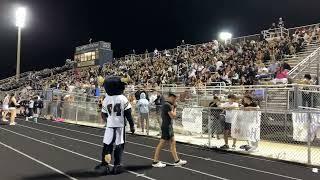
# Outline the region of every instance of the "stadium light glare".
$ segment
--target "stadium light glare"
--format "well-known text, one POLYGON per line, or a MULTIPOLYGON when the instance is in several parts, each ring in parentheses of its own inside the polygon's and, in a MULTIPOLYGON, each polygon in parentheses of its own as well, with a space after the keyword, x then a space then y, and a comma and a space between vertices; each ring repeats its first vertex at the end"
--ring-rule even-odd
POLYGON ((228 32, 222 32, 219 34, 219 38, 224 41, 230 40, 232 38, 232 34, 228 32))
POLYGON ((18 28, 22 28, 25 27, 26 15, 26 8, 22 7, 20 7, 16 9, 16 25, 18 28))
POLYGON ((21 32, 23 27, 25 27, 26 17, 27 14, 26 9, 25 7, 18 7, 15 12, 16 24, 16 25, 18 28, 18 34, 17 51, 17 56, 16 73, 16 80, 18 81, 20 78, 20 68, 21 50, 21 32))

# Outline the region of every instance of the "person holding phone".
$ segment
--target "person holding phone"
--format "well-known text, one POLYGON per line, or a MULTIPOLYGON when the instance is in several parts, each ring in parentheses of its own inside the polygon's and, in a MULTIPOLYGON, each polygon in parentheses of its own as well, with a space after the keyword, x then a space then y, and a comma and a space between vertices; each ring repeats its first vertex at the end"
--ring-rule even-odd
POLYGON ((156 149, 152 166, 158 168, 163 168, 167 165, 159 161, 160 155, 160 153, 164 145, 167 143, 170 145, 170 150, 175 162, 174 165, 177 166, 185 165, 188 162, 179 158, 176 149, 176 142, 174 137, 173 124, 173 119, 176 118, 176 110, 177 106, 176 103, 177 97, 174 93, 170 93, 168 97, 168 100, 162 105, 161 110, 161 116, 162 120, 161 129, 161 138, 159 143, 156 149))

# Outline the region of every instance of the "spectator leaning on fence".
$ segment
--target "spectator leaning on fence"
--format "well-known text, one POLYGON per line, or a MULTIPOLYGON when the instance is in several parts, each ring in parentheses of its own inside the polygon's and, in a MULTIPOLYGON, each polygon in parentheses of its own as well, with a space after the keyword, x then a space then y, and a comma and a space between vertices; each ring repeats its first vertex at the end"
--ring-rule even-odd
MULTIPOLYGON (((221 108, 225 109, 226 111, 225 115, 224 132, 224 137, 225 145, 224 145, 219 148, 224 149, 229 149, 228 140, 229 135, 230 135, 232 123, 235 117, 236 119, 237 115, 237 111, 231 111, 239 108, 239 104, 236 101, 236 96, 232 94, 228 96, 228 102, 221 104, 221 108)), ((235 148, 236 146, 236 139, 233 139, 233 143, 232 147, 235 148)))
MULTIPOLYGON (((247 96, 244 96, 242 103, 243 109, 244 107, 244 111, 256 110, 260 108, 259 107, 254 101, 253 103, 253 98, 249 95, 245 95, 247 96)), ((245 149, 243 150, 250 151, 255 150, 258 146, 258 142, 248 141, 248 145, 244 145, 240 146, 240 149, 245 149)))
MULTIPOLYGON (((303 90, 302 93, 302 106, 307 107, 311 107, 312 105, 312 92, 307 92, 311 90, 310 89, 308 86, 304 86, 302 90, 303 90)), ((313 84, 311 75, 310 74, 306 74, 305 73, 304 78, 300 83, 306 85, 311 85, 313 84)))
POLYGON ((220 106, 220 101, 219 97, 215 96, 213 97, 213 101, 209 103, 210 111, 210 118, 211 116, 209 123, 209 130, 211 130, 211 136, 214 137, 214 134, 215 132, 218 140, 220 139, 219 135, 222 134, 223 130, 223 123, 221 123, 221 118, 222 110, 217 108, 220 106))
POLYGON ((147 132, 148 134, 149 128, 149 114, 150 104, 148 100, 146 99, 146 95, 145 93, 141 93, 140 96, 140 98, 137 104, 140 120, 141 126, 140 126, 142 130, 142 133, 144 133, 145 123, 146 121, 146 126, 147 132))

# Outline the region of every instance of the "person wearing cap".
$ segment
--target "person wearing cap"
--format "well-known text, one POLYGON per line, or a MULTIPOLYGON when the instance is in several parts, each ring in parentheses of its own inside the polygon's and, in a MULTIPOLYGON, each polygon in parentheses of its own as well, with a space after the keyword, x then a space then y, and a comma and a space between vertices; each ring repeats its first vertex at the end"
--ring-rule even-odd
POLYGON ((174 165, 177 166, 186 165, 187 161, 179 159, 176 149, 176 142, 174 136, 173 128, 173 124, 172 120, 177 117, 176 116, 176 110, 177 106, 176 103, 177 97, 174 93, 170 93, 166 102, 162 105, 161 110, 161 116, 162 120, 161 129, 161 138, 159 143, 156 149, 152 166, 158 168, 162 168, 166 167, 166 165, 159 161, 160 155, 160 153, 165 143, 168 143, 170 146, 170 150, 175 162, 174 165))

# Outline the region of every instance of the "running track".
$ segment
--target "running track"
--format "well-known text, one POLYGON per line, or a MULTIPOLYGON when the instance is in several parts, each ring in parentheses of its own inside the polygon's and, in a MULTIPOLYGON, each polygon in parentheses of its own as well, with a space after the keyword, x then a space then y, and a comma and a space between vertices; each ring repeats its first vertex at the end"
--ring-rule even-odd
MULTIPOLYGON (((168 180, 172 179, 181 180, 205 180, 209 179, 226 180, 294 180, 307 179, 305 180, 320 179, 320 174, 313 173, 310 167, 307 167, 259 158, 201 149, 195 147, 177 143, 177 147, 181 158, 187 160, 188 164, 183 167, 179 167, 169 166, 163 169, 152 168, 151 165, 154 148, 158 142, 158 139, 132 135, 127 135, 126 151, 123 158, 123 162, 126 172, 116 176, 100 176, 93 171, 93 167, 100 162, 101 146, 104 131, 101 129, 52 122, 45 120, 39 120, 37 123, 18 120, 18 125, 14 126, 0 125, 0 180, 14 180, 18 179, 29 180, 53 180, 102 179, 119 180, 123 179, 128 180, 168 180)), ((172 163, 172 159, 168 150, 162 150, 161 159, 168 164, 172 163)))

